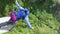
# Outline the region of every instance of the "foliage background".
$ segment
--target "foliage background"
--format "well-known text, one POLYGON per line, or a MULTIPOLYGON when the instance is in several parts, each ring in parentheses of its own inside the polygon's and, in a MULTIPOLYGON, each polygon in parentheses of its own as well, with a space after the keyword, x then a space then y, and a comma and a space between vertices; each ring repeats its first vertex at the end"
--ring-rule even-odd
MULTIPOLYGON (((28 28, 24 21, 23 19, 22 21, 22 19, 16 22, 16 25, 12 31, 5 33, 3 34, 60 34, 60 5, 59 0, 34 0, 36 1, 32 0, 18 0, 19 3, 22 7, 27 8, 30 10, 29 19, 30 22, 34 28, 33 30, 28 28)), ((9 16, 10 12, 16 8, 18 11, 18 9, 15 4, 15 0, 0 0, 0 17, 2 17, 9 16)))

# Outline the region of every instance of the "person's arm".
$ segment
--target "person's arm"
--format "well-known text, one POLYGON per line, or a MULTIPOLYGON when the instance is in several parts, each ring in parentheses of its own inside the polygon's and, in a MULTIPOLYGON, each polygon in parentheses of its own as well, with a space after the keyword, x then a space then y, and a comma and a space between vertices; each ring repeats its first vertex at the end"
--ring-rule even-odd
POLYGON ((24 20, 25 20, 25 21, 29 28, 33 29, 33 28, 29 21, 28 16, 29 15, 27 15, 24 20))
POLYGON ((19 9, 23 9, 25 8, 21 7, 17 1, 17 0, 16 1, 15 3, 16 5, 19 9))

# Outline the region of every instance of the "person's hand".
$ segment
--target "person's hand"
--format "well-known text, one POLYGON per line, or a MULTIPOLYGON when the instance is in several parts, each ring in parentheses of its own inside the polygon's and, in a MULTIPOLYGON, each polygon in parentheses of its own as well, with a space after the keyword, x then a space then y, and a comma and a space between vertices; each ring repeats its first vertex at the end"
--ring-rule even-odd
POLYGON ((34 29, 34 27, 31 28, 34 29))
POLYGON ((18 0, 14 1, 17 2, 17 1, 18 0))

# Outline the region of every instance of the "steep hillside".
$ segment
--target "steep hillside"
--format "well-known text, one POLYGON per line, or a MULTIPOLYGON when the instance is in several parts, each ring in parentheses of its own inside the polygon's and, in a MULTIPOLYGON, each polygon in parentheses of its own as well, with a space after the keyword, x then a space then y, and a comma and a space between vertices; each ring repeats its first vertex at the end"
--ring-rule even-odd
MULTIPOLYGON (((34 28, 33 30, 28 28, 24 21, 23 19, 22 21, 22 19, 16 22, 16 25, 12 31, 5 33, 3 34, 60 34, 60 30, 59 32, 60 28, 60 24, 59 20, 56 19, 57 12, 56 14, 56 12, 60 11, 59 9, 56 9, 57 4, 53 2, 51 1, 53 0, 46 0, 40 1, 32 2, 29 0, 18 0, 19 4, 25 8, 28 8, 30 10, 29 19, 30 22, 34 28)), ((9 16, 10 12, 16 8, 18 11, 18 9, 15 4, 15 2, 14 4, 15 0, 1 0, 0 3, 0 8, 1 6, 0 11, 0 17, 9 16)), ((59 6, 60 6, 60 5, 59 4, 59 6)))

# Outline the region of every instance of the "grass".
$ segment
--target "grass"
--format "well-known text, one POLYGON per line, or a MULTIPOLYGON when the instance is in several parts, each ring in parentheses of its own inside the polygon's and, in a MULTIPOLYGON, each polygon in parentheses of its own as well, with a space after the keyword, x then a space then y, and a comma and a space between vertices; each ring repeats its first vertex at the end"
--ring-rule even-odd
MULTIPOLYGON (((23 19, 22 21, 22 19, 16 22, 16 25, 13 30, 3 34, 58 34, 58 31, 56 30, 58 30, 60 26, 60 22, 58 21, 57 20, 55 16, 54 17, 53 9, 51 10, 50 6, 53 8, 52 4, 54 3, 50 1, 52 0, 46 1, 48 0, 40 2, 39 1, 35 3, 32 3, 28 0, 28 2, 24 0, 18 0, 19 4, 24 7, 28 8, 30 10, 29 19, 29 20, 31 24, 34 28, 35 29, 29 29, 27 25, 25 23, 23 19), (48 8, 48 12, 47 10, 48 8), (49 10, 50 10, 50 11, 49 12, 49 10)), ((14 2, 16 1, 14 0, 9 1, 11 0, 1 0, 0 2, 1 6, 0 4, 1 9, 0 7, 1 11, 0 9, 1 13, 0 11, 0 17, 9 16, 10 12, 16 8, 17 8, 18 11, 18 9, 15 4, 14 2)), ((59 34, 60 34, 60 33, 59 32, 59 34)))

